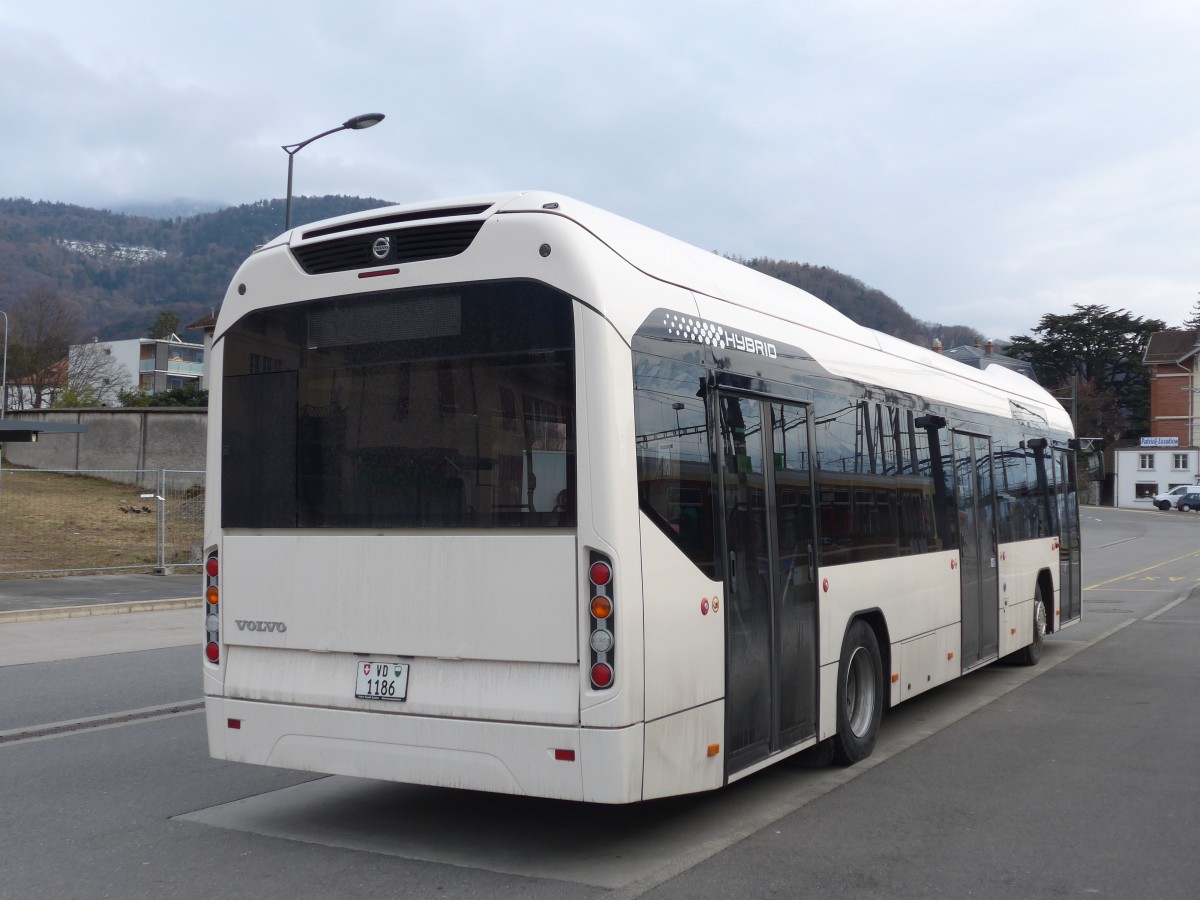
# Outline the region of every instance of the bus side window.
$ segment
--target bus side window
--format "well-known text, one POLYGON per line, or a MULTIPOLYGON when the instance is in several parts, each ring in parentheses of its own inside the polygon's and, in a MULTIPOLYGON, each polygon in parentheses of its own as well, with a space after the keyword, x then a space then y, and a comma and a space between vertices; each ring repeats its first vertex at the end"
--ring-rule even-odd
POLYGON ((697 389, 707 375, 702 368, 640 353, 634 353, 634 405, 639 507, 682 552, 710 578, 715 578, 712 474, 708 438, 706 401, 697 389))

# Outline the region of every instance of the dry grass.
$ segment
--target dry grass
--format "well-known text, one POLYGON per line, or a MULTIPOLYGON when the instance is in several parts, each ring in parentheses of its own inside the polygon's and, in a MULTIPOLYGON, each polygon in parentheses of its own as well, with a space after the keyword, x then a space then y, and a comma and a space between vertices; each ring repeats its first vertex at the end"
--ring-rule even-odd
POLYGON ((94 477, 5 467, 0 473, 0 574, 60 569, 99 569, 136 566, 149 570, 156 564, 156 501, 140 499, 143 488, 120 484, 94 477))

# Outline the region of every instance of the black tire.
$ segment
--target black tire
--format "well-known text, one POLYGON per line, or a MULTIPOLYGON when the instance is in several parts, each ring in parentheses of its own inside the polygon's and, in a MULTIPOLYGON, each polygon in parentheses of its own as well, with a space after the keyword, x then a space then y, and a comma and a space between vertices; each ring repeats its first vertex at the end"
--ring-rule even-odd
POLYGON ((873 751, 883 710, 883 680, 882 659, 874 630, 861 618, 850 625, 844 637, 838 673, 837 704, 837 730, 833 740, 833 760, 840 765, 850 765, 868 757, 873 751))
POLYGON ((1189 504, 1181 502, 1177 508, 1181 511, 1190 511, 1192 507, 1189 504))
POLYGON ((1035 591, 1033 614, 1033 641, 1016 654, 1018 662, 1022 665, 1029 666, 1037 665, 1042 656, 1047 624, 1047 613, 1040 586, 1035 591))
POLYGON ((1160 510, 1165 511, 1170 510, 1171 506, 1169 501, 1164 500, 1160 501, 1156 504, 1160 510))

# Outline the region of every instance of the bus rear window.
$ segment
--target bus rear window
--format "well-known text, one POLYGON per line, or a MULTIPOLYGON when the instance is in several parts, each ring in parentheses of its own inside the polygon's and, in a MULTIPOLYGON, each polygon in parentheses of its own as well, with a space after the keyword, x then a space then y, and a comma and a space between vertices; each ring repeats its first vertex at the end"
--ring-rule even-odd
POLYGON ((574 338, 571 298, 535 281, 509 281, 347 296, 248 313, 225 334, 222 407, 222 526, 257 528, 355 528, 568 527, 576 522, 574 338))

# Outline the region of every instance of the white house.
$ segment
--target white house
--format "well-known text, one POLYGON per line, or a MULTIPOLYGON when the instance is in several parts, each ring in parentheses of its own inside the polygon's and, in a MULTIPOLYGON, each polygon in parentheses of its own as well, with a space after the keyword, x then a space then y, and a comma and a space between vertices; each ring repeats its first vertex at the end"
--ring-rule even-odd
POLYGON ((1142 446, 1115 450, 1115 482, 1114 489, 1115 505, 1120 508, 1154 509, 1154 496, 1181 485, 1200 484, 1200 448, 1178 445, 1178 438, 1142 438, 1142 446))
POLYGON ((154 393, 173 388, 191 386, 200 387, 204 371, 204 345, 184 341, 173 334, 164 339, 142 338, 105 342, 113 358, 125 368, 130 375, 130 382, 123 387, 154 393))

